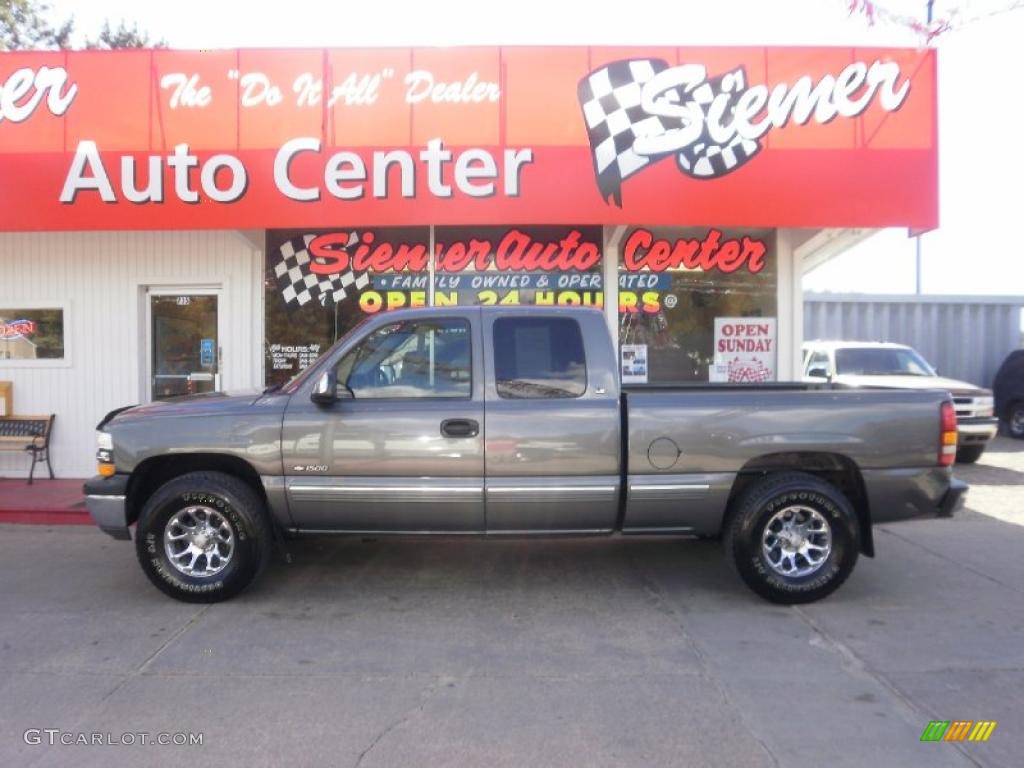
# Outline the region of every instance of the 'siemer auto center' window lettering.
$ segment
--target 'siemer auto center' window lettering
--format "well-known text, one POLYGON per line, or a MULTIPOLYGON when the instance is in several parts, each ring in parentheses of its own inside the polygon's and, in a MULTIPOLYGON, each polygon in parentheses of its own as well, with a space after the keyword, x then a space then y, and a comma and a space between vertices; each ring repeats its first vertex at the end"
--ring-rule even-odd
POLYGON ((581 396, 586 390, 586 366, 583 342, 579 326, 575 320, 567 318, 517 318, 497 318, 493 329, 496 385, 498 396, 508 399, 572 398, 581 396))
POLYGON ((271 229, 266 234, 265 304, 266 318, 265 368, 267 385, 282 384, 307 367, 363 318, 391 310, 432 305, 439 306, 495 305, 508 306, 602 305, 603 295, 601 265, 604 234, 600 226, 566 225, 535 225, 516 223, 502 226, 379 227, 343 226, 325 229, 271 229))
POLYGON ((471 394, 471 354, 470 325, 465 319, 441 318, 399 322, 381 328, 369 335, 358 347, 347 354, 337 366, 337 380, 347 386, 356 399, 373 398, 468 398, 471 394))

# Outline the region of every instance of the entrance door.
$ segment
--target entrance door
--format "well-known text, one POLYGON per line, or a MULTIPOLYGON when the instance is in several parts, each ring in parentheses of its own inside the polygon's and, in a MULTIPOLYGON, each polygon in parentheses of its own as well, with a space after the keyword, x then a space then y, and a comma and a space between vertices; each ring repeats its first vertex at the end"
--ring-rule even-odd
POLYGON ((155 291, 151 289, 148 293, 147 307, 149 342, 149 399, 155 401, 177 396, 216 391, 220 389, 220 372, 221 352, 218 325, 219 292, 212 290, 155 291))

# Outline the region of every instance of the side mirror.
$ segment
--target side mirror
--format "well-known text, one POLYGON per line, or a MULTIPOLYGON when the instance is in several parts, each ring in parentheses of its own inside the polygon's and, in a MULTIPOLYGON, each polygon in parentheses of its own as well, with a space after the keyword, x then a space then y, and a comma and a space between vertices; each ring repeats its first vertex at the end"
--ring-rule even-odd
POLYGON ((819 378, 829 380, 830 378, 827 369, 824 367, 813 367, 808 371, 807 376, 813 378, 819 378))
POLYGON ((347 386, 338 384, 336 371, 332 368, 322 373, 317 380, 310 397, 311 401, 319 405, 329 405, 340 399, 354 399, 354 394, 347 386))
POLYGON ((333 403, 337 398, 337 377, 334 369, 330 369, 320 375, 316 382, 310 397, 311 401, 319 405, 328 405, 333 403))

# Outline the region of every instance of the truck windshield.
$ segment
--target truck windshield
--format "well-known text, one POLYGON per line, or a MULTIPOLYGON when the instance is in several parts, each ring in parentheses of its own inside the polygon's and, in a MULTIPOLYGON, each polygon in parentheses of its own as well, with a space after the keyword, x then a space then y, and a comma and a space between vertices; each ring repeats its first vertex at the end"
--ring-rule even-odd
POLYGON ((882 375, 905 376, 936 376, 935 372, 928 363, 913 350, 908 348, 847 348, 835 350, 837 375, 882 375))

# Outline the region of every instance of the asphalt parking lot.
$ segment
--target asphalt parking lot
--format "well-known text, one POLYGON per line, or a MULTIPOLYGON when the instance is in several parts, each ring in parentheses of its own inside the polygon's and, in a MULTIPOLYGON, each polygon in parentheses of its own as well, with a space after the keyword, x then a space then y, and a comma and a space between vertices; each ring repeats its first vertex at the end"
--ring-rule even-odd
POLYGON ((461 766, 1018 766, 1024 753, 1024 446, 1002 438, 978 465, 957 470, 973 486, 966 511, 954 520, 930 520, 876 528, 877 559, 862 559, 848 584, 824 602, 798 608, 766 604, 740 585, 713 542, 653 540, 469 541, 310 540, 294 547, 295 564, 275 563, 256 586, 228 604, 192 607, 159 594, 140 573, 131 546, 87 527, 0 526, 0 764, 14 766, 204 765, 461 766), (203 745, 61 745, 60 734, 110 734, 116 740, 137 733, 202 733, 203 745), (921 743, 929 720, 997 720, 988 743, 921 743), (57 744, 26 744, 27 729, 58 729, 57 744))

